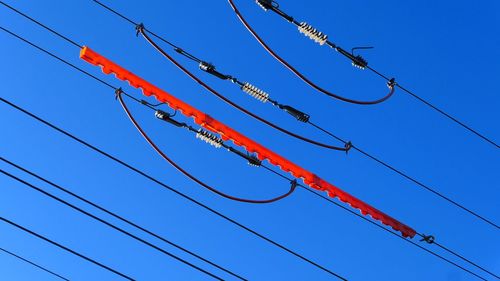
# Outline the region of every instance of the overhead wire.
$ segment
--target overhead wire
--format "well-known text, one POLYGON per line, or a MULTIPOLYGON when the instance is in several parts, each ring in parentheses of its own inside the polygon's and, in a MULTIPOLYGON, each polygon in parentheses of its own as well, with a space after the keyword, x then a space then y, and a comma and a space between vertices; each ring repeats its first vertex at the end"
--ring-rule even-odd
MULTIPOLYGON (((246 230, 264 240, 309 263, 333 275, 336 275, 328 269, 316 263, 272 240, 232 219, 217 211, 165 184, 142 171, 134 167, 115 157, 69 133, 24 109, 0 97, 0 101, 16 109, 49 127, 65 135, 89 148, 139 174, 165 188, 196 204, 234 224, 246 230)), ((415 244, 419 247, 446 261, 448 261, 453 265, 472 274, 477 277, 484 280, 484 279, 480 277, 443 257, 417 244, 415 244)), ((385 228, 367 219, 368 221, 385 229, 385 228)), ((331 201, 337 205, 345 208, 345 207, 333 201, 331 201)), ((325 199, 330 201, 328 198, 318 195, 325 199)), ((407 240, 413 244, 415 242, 407 240)), ((116 90, 118 88, 111 86, 116 90)), ((74 66, 74 68, 79 69, 78 67, 74 66)), ((318 193, 312 192, 317 195, 318 193)), ((278 175, 284 176, 278 173, 278 175)), ((355 214, 355 212, 350 212, 355 214)))
MULTIPOLYGON (((327 35, 320 32, 305 22, 299 23, 292 17, 281 11, 275 0, 258 0, 255 2, 265 10, 270 10, 275 12, 283 18, 297 26, 301 32, 312 39, 318 39, 318 35, 321 40, 320 42, 316 41, 321 44, 325 44, 352 61, 353 65, 362 69, 368 69, 388 82, 392 82, 395 87, 397 87, 426 105, 480 138, 498 148, 500 148, 498 144, 491 139, 480 133, 476 130, 459 120, 455 117, 439 108, 406 88, 395 82, 394 78, 389 78, 373 68, 360 56, 354 56, 353 54, 346 51, 332 42, 327 40, 327 35)), ((244 26, 267 52, 287 68, 309 85, 315 89, 323 93, 328 94, 329 92, 318 86, 297 70, 270 48, 245 19, 232 0, 228 0, 231 7, 244 26)))
POLYGON ((126 218, 103 207, 102 206, 87 199, 58 184, 55 183, 31 171, 26 168, 7 159, 1 156, 0 157, 0 161, 6 163, 15 168, 24 172, 37 179, 42 181, 59 190, 111 216, 123 222, 168 244, 186 253, 231 275, 241 280, 248 280, 243 277, 227 269, 208 259, 173 242, 162 236, 151 231, 146 228, 139 225, 126 218))
POLYGON ((70 281, 70 280, 57 273, 54 272, 54 271, 47 269, 47 268, 25 258, 6 249, 0 247, 0 251, 1 251, 15 258, 33 266, 62 280, 70 281))
POLYGON ((18 182, 23 184, 31 189, 36 191, 47 197, 48 197, 78 212, 113 229, 149 247, 158 251, 163 254, 172 258, 202 273, 214 279, 222 281, 223 279, 216 275, 188 261, 145 240, 101 218, 96 216, 85 210, 62 199, 24 180, 5 171, 0 168, 0 173, 18 182))
POLYGON ((127 280, 134 281, 136 280, 125 274, 106 265, 93 259, 86 256, 72 249, 50 239, 40 234, 10 220, 6 218, 0 216, 0 221, 10 225, 24 232, 47 242, 76 256, 87 261, 104 269, 127 280))
MULTIPOLYGON (((346 141, 338 137, 329 131, 309 120, 309 115, 299 112, 297 116, 302 116, 306 115, 301 121, 300 117, 296 117, 300 121, 308 124, 339 141, 344 144, 344 148, 339 150, 349 151, 353 149, 372 160, 391 170, 397 174, 409 180, 418 186, 464 211, 490 225, 494 227, 498 230, 500 227, 498 224, 458 202, 404 172, 368 153, 357 146, 350 141, 346 141)), ((130 23, 139 26, 138 30, 151 45, 159 52, 185 73, 204 87, 210 91, 215 91, 198 78, 174 59, 160 47, 147 35, 146 31, 158 39, 173 47, 175 50, 180 49, 191 57, 195 57, 194 56, 178 46, 137 23, 129 18, 97 0, 91 0, 130 23)), ((193 61, 202 61, 197 58, 193 61)), ((226 98, 221 95, 222 100, 226 98)), ((392 79, 386 79, 390 81, 392 79)))

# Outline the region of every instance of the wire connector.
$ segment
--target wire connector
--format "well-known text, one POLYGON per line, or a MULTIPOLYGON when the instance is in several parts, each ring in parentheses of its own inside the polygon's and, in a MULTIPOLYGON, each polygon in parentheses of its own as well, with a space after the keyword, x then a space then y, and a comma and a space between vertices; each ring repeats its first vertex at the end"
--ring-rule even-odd
POLYGON ((346 142, 344 147, 345 149, 346 154, 348 153, 353 146, 353 145, 351 141, 347 141, 349 142, 346 142))
POLYGON ((256 0, 256 2, 264 11, 268 11, 268 10, 273 8, 274 7, 273 2, 275 1, 269 0, 256 0))
POLYGON ((136 37, 138 37, 139 33, 142 33, 144 31, 145 27, 143 23, 139 23, 141 24, 136 25, 135 29, 136 31, 136 37))
POLYGON ((200 128, 197 133, 196 135, 196 139, 197 138, 208 143, 209 144, 217 148, 218 148, 222 147, 223 141, 222 139, 215 135, 211 133, 200 128))
POLYGON ((428 243, 429 244, 433 244, 435 240, 435 237, 431 235, 427 235, 423 234, 422 235, 423 238, 419 240, 422 242, 424 241, 428 243))
POLYGON ((293 107, 287 105, 283 105, 279 104, 278 107, 291 115, 297 119, 298 121, 306 123, 309 121, 310 115, 307 114, 293 107))
POLYGON ((199 64, 199 68, 204 71, 217 77, 223 80, 227 80, 232 78, 232 77, 221 73, 217 71, 216 70, 215 66, 213 64, 203 61, 202 60, 199 64))
POLYGON ((264 103, 266 103, 269 99, 269 94, 260 89, 255 86, 247 82, 242 85, 241 90, 245 92, 256 99, 264 103))
POLYGON ((313 40, 317 43, 321 45, 325 44, 328 38, 329 37, 325 34, 312 27, 312 26, 305 22, 301 22, 299 26, 298 27, 299 32, 303 34, 313 40))
POLYGON ((161 110, 156 110, 155 113, 155 117, 159 119, 167 122, 177 127, 184 128, 182 127, 187 127, 187 124, 185 123, 179 122, 172 118, 171 118, 173 115, 167 113, 161 110))

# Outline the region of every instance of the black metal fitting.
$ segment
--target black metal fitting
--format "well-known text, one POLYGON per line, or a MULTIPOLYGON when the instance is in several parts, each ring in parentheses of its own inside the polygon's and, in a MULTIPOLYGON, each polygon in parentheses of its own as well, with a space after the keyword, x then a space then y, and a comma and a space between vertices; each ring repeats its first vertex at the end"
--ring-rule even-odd
POLYGON ((297 119, 298 121, 303 122, 305 123, 309 121, 310 115, 309 115, 294 108, 290 106, 286 105, 280 105, 282 104, 278 105, 279 108, 285 111, 297 119))
POLYGON ((420 240, 421 242, 424 241, 430 244, 433 244, 435 240, 435 237, 431 235, 427 235, 423 234, 422 235, 423 238, 420 240))
POLYGON ((256 0, 256 2, 264 11, 268 11, 268 10, 273 8, 273 1, 271 0, 256 0))
POLYGON ((143 23, 139 23, 141 24, 136 25, 135 29, 136 31, 136 38, 139 34, 139 33, 143 32, 143 31, 145 27, 143 23))
POLYGON ((346 154, 350 151, 349 150, 353 147, 353 145, 351 141, 347 141, 349 142, 345 143, 345 146, 344 146, 346 154))
POLYGON ((216 70, 215 66, 213 64, 203 61, 201 61, 199 65, 199 68, 204 71, 217 77, 223 80, 227 80, 231 78, 233 77, 221 73, 217 71, 216 70))
POLYGON ((229 147, 228 150, 234 153, 247 160, 249 165, 259 167, 257 166, 261 166, 262 162, 262 161, 258 159, 255 155, 246 154, 232 147, 229 147))
POLYGON ((185 127, 188 126, 184 123, 179 122, 171 118, 172 115, 169 114, 161 110, 156 110, 155 113, 155 117, 159 119, 167 122, 175 126, 180 127, 185 127))

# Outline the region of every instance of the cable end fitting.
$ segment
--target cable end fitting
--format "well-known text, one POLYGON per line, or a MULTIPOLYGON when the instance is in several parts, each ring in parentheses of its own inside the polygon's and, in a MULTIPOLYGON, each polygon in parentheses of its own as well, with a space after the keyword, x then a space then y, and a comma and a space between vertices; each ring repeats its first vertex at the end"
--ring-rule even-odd
POLYGON ((298 121, 306 123, 309 121, 310 117, 311 116, 293 107, 286 105, 281 105, 281 104, 277 106, 297 119, 298 121))
POLYGON ((227 80, 231 78, 231 76, 225 75, 217 71, 216 70, 215 66, 213 64, 203 61, 202 60, 199 64, 199 68, 204 71, 219 78, 223 80, 227 80))
POLYGON ((123 93, 123 91, 121 87, 120 87, 116 89, 115 90, 115 100, 117 100, 119 96, 123 93))
POLYGON ((138 37, 139 33, 145 32, 144 31, 145 27, 143 23, 139 23, 141 24, 136 25, 135 29, 136 31, 136 37, 138 37))
POLYGON ((155 113, 155 117, 159 119, 167 122, 177 127, 184 128, 182 127, 187 127, 187 125, 186 123, 182 123, 177 121, 170 117, 174 116, 172 115, 171 115, 161 110, 156 110, 155 113))
POLYGON ((265 11, 269 11, 267 10, 272 9, 274 8, 272 0, 256 0, 256 3, 265 11))

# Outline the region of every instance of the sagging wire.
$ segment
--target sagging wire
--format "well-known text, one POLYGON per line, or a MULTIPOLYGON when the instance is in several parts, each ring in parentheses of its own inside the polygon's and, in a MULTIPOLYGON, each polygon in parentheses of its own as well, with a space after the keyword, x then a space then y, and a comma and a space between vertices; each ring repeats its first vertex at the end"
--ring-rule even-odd
MULTIPOLYGON (((273 123, 261 117, 239 105, 233 102, 208 85, 187 69, 184 67, 165 51, 147 34, 146 29, 143 24, 138 24, 136 27, 137 33, 142 35, 146 41, 150 43, 156 50, 192 79, 207 90, 228 104, 246 114, 271 127, 288 135, 314 145, 329 149, 348 152, 350 147, 346 146, 342 147, 334 146, 316 141, 306 137, 296 134, 273 123)), ((215 70, 215 66, 202 60, 199 65, 200 69, 206 72, 224 80, 229 80, 240 86, 240 89, 252 97, 264 103, 268 102, 291 115, 301 122, 307 122, 311 116, 291 106, 282 104, 270 98, 268 93, 247 82, 242 82, 232 76, 221 73, 215 70)), ((181 48, 174 47, 175 51, 181 48)), ((148 31, 149 33, 154 34, 148 31)))
POLYGON ((458 119, 419 96, 412 91, 395 82, 395 78, 390 78, 368 65, 368 61, 359 55, 355 55, 353 51, 355 49, 366 49, 363 47, 352 48, 354 49, 350 53, 329 40, 327 35, 319 31, 306 22, 299 22, 279 9, 279 4, 273 0, 256 0, 256 3, 265 11, 271 10, 289 22, 295 25, 299 31, 314 41, 321 45, 327 45, 350 60, 353 66, 360 69, 367 69, 387 81, 388 86, 392 88, 390 93, 384 97, 380 99, 366 103, 354 100, 347 99, 337 95, 333 95, 314 83, 277 54, 274 50, 270 48, 245 19, 236 6, 233 0, 228 0, 230 5, 244 26, 255 38, 264 49, 272 56, 307 84, 318 91, 344 101, 359 104, 374 104, 382 102, 392 96, 395 87, 396 87, 418 100, 420 102, 441 114, 445 117, 472 133, 483 140, 491 144, 497 148, 500 148, 499 144, 479 132, 458 119))
MULTIPOLYGON (((192 202, 238 226, 239 226, 260 238, 313 265, 320 269, 341 279, 346 280, 334 272, 295 252, 251 229, 224 215, 196 200, 165 184, 142 171, 79 138, 71 133, 60 128, 25 109, 18 106, 7 100, 0 97, 0 101, 54 130, 64 135, 105 157, 110 159, 161 186, 192 202)), ((487 280, 458 264, 432 251, 421 246, 410 240, 404 238, 393 231, 371 220, 357 212, 331 199, 320 194, 316 191, 307 188, 303 185, 299 185, 304 190, 336 206, 341 208, 371 224, 423 250, 460 269, 483 280, 487 280)), ((85 75, 93 79, 114 90, 119 89, 112 85, 50 52, 10 31, 0 26, 0 29, 29 45, 41 51, 85 75)), ((291 179, 263 165, 262 167, 271 172, 285 179, 291 181, 291 179)), ((135 101, 141 101, 128 95, 126 96, 131 98, 135 101)), ((463 257, 454 252, 450 252, 459 257, 463 257)), ((468 259, 461 258, 467 262, 468 259)))
MULTIPOLYGON (((388 79, 387 84, 389 91, 386 95, 378 99, 369 101, 350 99, 327 90, 319 86, 308 78, 282 58, 264 42, 264 41, 253 29, 240 12, 232 0, 228 0, 232 8, 240 20, 243 24, 263 47, 277 60, 307 84, 316 90, 324 94, 342 101, 354 104, 363 105, 372 105, 381 103, 389 99, 394 94, 396 83, 394 78, 388 79)), ((277 2, 270 0, 256 0, 257 4, 266 11, 270 10, 276 13, 298 27, 299 32, 321 45, 327 45, 334 49, 338 52, 349 58, 352 62, 353 66, 363 69, 367 66, 367 62, 360 56, 346 51, 328 40, 328 36, 322 32, 321 32, 306 22, 298 22, 290 16, 281 11, 277 2)))
MULTIPOLYGON (((258 204, 272 203, 287 197, 295 191, 297 184, 297 180, 290 181, 290 189, 286 193, 271 199, 258 200, 236 197, 223 192, 207 184, 193 175, 183 168, 164 153, 148 135, 138 123, 127 106, 122 97, 123 92, 121 88, 119 88, 114 92, 121 106, 130 120, 142 136, 159 155, 177 170, 193 181, 205 188, 218 195, 231 200, 240 202, 258 204)), ((172 118, 174 116, 160 110, 155 110, 155 117, 179 128, 183 128, 195 134, 197 139, 199 139, 217 148, 221 148, 222 147, 235 154, 247 160, 250 165, 255 166, 261 166, 261 161, 256 156, 244 153, 228 145, 219 137, 209 132, 202 129, 197 129, 185 123, 176 120, 172 118)))

